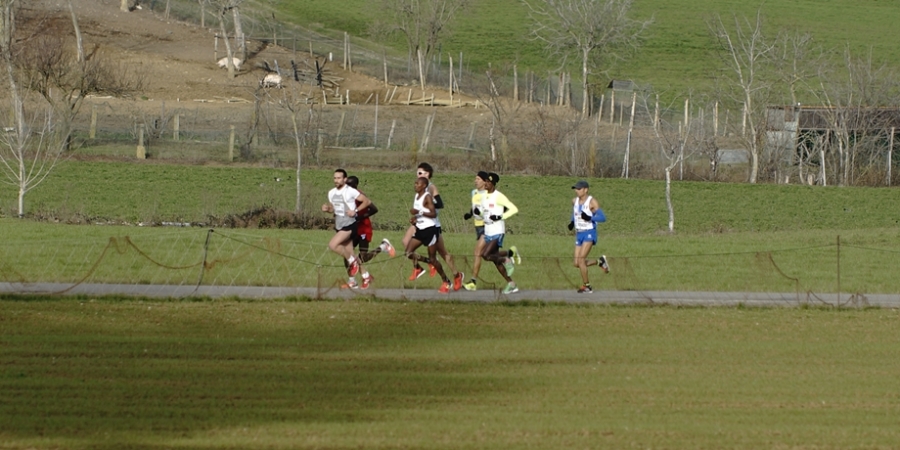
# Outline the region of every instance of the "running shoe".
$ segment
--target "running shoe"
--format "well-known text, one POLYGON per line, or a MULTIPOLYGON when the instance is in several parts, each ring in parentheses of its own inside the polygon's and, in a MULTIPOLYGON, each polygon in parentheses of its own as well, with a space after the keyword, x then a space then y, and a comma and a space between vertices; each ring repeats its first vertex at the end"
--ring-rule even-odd
POLYGON ((429 276, 431 277, 435 277, 437 273, 437 270, 435 266, 431 264, 429 264, 429 276))
POLYGON ((424 269, 418 266, 415 266, 413 271, 409 278, 408 279, 409 281, 413 281, 419 278, 423 275, 424 275, 425 271, 424 269))
POLYGON ((510 281, 502 291, 503 294, 510 294, 518 292, 518 289, 516 284, 514 281, 510 281))
POLYGON ((589 284, 583 284, 577 291, 577 293, 592 293, 593 291, 592 286, 589 284))
POLYGON ((370 285, 374 278, 369 274, 365 274, 362 279, 362 283, 360 287, 360 288, 364 290, 369 288, 370 285))
POLYGON ((382 251, 386 252, 388 253, 390 257, 394 257, 396 253, 395 249, 392 245, 388 240, 389 239, 383 239, 381 245, 382 251))
POLYGON ((360 267, 359 261, 355 258, 353 262, 349 264, 348 270, 348 274, 352 277, 356 275, 359 271, 360 267))
POLYGON ((464 288, 469 291, 473 291, 477 290, 476 282, 474 279, 462 285, 464 288))
POLYGON ((458 272, 456 276, 454 277, 453 282, 453 290, 455 291, 459 291, 462 286, 462 281, 464 277, 464 275, 462 272, 458 272))
POLYGON ((608 274, 610 270, 609 266, 608 261, 605 255, 600 255, 602 256, 598 259, 597 264, 604 272, 608 274))
POLYGON ((509 255, 510 259, 514 259, 515 260, 515 264, 521 264, 521 257, 519 252, 516 246, 511 246, 509 249, 509 255))
MULTIPOLYGON (((348 282, 344 283, 340 286, 340 289, 357 289, 358 287, 356 280, 351 278, 348 282)), ((364 282, 365 284, 365 279, 364 282)))
POLYGON ((447 294, 450 292, 450 288, 451 284, 449 281, 443 281, 439 290, 439 292, 443 294, 447 294))

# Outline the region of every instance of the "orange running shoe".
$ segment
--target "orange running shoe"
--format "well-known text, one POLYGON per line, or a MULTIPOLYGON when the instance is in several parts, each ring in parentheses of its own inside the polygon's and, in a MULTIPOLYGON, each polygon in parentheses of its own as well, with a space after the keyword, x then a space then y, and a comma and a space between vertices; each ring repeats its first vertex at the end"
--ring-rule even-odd
POLYGON ((460 290, 462 286, 462 282, 464 277, 464 275, 462 272, 458 272, 453 281, 453 290, 456 291, 460 290))
POLYGON ((441 285, 439 292, 443 294, 448 294, 450 291, 450 282, 446 281, 443 281, 441 285))
POLYGON ((408 279, 409 281, 413 281, 424 275, 425 271, 424 269, 418 266, 416 266, 408 279))

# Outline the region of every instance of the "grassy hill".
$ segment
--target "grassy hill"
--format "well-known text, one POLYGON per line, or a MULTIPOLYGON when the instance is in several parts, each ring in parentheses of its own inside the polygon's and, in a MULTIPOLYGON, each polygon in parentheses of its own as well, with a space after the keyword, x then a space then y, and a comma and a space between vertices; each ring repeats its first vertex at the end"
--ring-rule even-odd
MULTIPOLYGON (((870 50, 875 59, 900 65, 900 49, 889 39, 900 16, 895 2, 882 0, 788 0, 758 3, 727 0, 636 0, 634 16, 641 19, 654 17, 654 24, 643 48, 634 59, 612 69, 609 74, 612 78, 629 79, 652 85, 659 90, 682 92, 707 86, 718 63, 712 49, 706 21, 719 13, 728 24, 733 13, 752 17, 759 8, 764 15, 768 33, 774 34, 781 30, 797 30, 811 33, 821 45, 839 52, 846 46, 861 55, 870 50)), ((463 52, 471 70, 492 63, 499 64, 516 60, 522 66, 541 72, 557 67, 557 62, 546 56, 538 43, 527 39, 529 27, 526 9, 516 0, 476 0, 453 27, 454 32, 441 49, 454 55, 463 52)), ((318 24, 324 27, 347 31, 358 36, 366 35, 375 16, 372 0, 346 0, 339 2, 324 2, 316 0, 296 0, 278 5, 285 20, 305 25, 318 24)))

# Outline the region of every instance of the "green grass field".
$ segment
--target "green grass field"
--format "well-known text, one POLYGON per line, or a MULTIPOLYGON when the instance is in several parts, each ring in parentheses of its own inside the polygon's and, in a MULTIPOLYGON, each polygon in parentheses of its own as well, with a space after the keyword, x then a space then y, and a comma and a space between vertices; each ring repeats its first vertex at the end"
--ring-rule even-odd
MULTIPOLYGON (((870 51, 875 58, 893 65, 900 63, 900 52, 891 41, 894 25, 900 17, 900 11, 890 2, 875 0, 834 0, 826 2, 811 0, 748 3, 729 0, 658 0, 635 2, 634 17, 641 19, 654 18, 654 24, 641 51, 631 60, 612 69, 609 76, 616 79, 631 79, 640 83, 652 85, 658 91, 684 93, 708 88, 718 63, 712 49, 706 21, 718 14, 729 24, 733 13, 753 18, 758 8, 764 13, 769 35, 785 30, 811 33, 822 46, 840 54, 846 45, 860 57, 870 51)), ((453 34, 442 46, 443 51, 455 57, 460 51, 471 65, 466 67, 477 73, 489 63, 498 66, 516 61, 523 67, 543 73, 558 67, 558 62, 547 56, 539 44, 526 38, 530 27, 525 7, 516 0, 476 1, 453 27, 453 34)), ((368 0, 347 0, 339 3, 298 0, 279 5, 288 20, 305 25, 315 24, 361 36, 366 35, 374 17, 368 0)), ((607 77, 601 77, 600 83, 606 84, 607 77)))
MULTIPOLYGON (((344 281, 341 259, 326 250, 331 231, 286 229, 217 229, 206 247, 208 217, 242 212, 264 205, 280 209, 292 209, 295 192, 293 181, 275 182, 274 178, 292 176, 292 171, 249 167, 214 167, 69 161, 27 197, 29 208, 46 217, 79 220, 86 217, 104 226, 71 226, 6 218, 1 221, 7 243, 0 250, 0 274, 5 282, 45 281, 196 285, 204 256, 210 265, 202 280, 207 284, 270 286, 327 286, 344 281), (167 222, 200 222, 199 227, 134 227, 137 222, 167 222)), ((615 269, 610 276, 593 275, 597 288, 625 290, 900 293, 895 263, 900 244, 897 213, 887 206, 896 200, 895 189, 822 187, 685 182, 672 184, 677 233, 665 233, 667 217, 663 182, 646 180, 592 179, 592 190, 610 219, 600 226, 600 242, 593 255, 608 254, 615 269)), ((509 220, 508 245, 517 245, 526 258, 516 274, 523 289, 574 289, 578 283, 577 271, 571 267, 572 238, 566 233, 574 178, 503 176, 500 187, 522 212, 509 220)), ((395 172, 351 171, 361 177, 363 188, 382 210, 374 218, 377 244, 384 237, 399 245, 405 227, 412 186, 395 172)), ((472 273, 472 224, 462 220, 474 175, 438 172, 436 179, 447 207, 442 215, 448 247, 463 272, 472 273)), ((409 263, 402 258, 379 258, 370 266, 381 287, 434 287, 427 282, 407 283, 409 263)), ((304 206, 315 216, 331 184, 331 170, 307 170, 302 174, 304 206)), ((502 281, 489 266, 480 274, 486 288, 502 281)), ((14 203, 8 189, 0 193, 3 206, 14 203)))
MULTIPOLYGON (((206 222, 210 217, 243 212, 263 206, 292 211, 296 198, 295 170, 239 166, 206 166, 153 163, 68 161, 59 165, 48 179, 26 196, 26 213, 33 215, 134 223, 168 221, 206 222)), ((811 230, 847 230, 894 227, 900 222, 900 215, 886 206, 897 200, 895 189, 856 187, 817 187, 794 185, 760 185, 698 182, 673 182, 672 191, 677 234, 811 230)), ((591 180, 591 194, 597 197, 610 220, 600 227, 603 235, 647 235, 666 231, 668 218, 663 181, 607 178, 591 180)), ((508 222, 513 234, 539 234, 564 235, 569 219, 573 177, 514 175, 503 174, 498 188, 520 207, 520 214, 508 222)), ((412 174, 407 179, 394 172, 350 168, 346 169, 361 178, 361 189, 373 199, 382 211, 374 220, 376 228, 396 231, 407 226, 407 213, 412 192, 412 174)), ((469 232, 472 226, 461 219, 468 207, 474 174, 437 172, 435 180, 447 205, 441 220, 450 232, 469 232)), ((332 168, 303 170, 301 202, 308 213, 317 215, 331 185, 332 168)), ((7 216, 15 209, 15 189, 4 189, 0 191, 0 212, 7 216)))
MULTIPOLYGON (((898 440, 897 418, 897 310, 799 307, 771 309, 584 306, 529 301, 492 303, 341 301, 209 299, 165 300, 76 297, 4 296, 0 302, 0 449, 443 448, 892 448, 898 440)), ((601 251, 611 256, 613 273, 593 276, 597 289, 670 290, 813 292, 899 293, 895 254, 900 251, 894 189, 695 183, 673 183, 677 233, 665 233, 664 184, 656 180, 591 179, 592 189, 611 218, 601 229, 601 251)), ((43 281, 196 284, 208 232, 206 228, 138 227, 134 222, 196 220, 265 205, 288 209, 294 204, 294 184, 273 182, 293 172, 270 168, 188 166, 67 161, 27 198, 29 209, 47 217, 88 218, 105 225, 75 225, 2 217, 4 245, 0 249, 0 277, 7 282, 43 281)), ((216 229, 211 236, 204 284, 327 285, 345 278, 340 261, 326 250, 327 230, 264 229, 216 229)), ((527 256, 515 275, 524 289, 575 289, 577 274, 569 265, 572 242, 565 232, 573 178, 504 176, 500 186, 523 211, 510 221, 511 237, 527 256)), ((411 188, 408 178, 395 172, 354 171, 380 207, 376 235, 398 240, 411 188)), ((438 173, 436 178, 447 204, 448 245, 466 271, 473 235, 461 218, 474 175, 438 173)), ((316 209, 330 186, 331 169, 303 172, 304 205, 316 209)), ((408 263, 397 257, 370 266, 379 284, 407 287, 408 263)), ((486 267, 482 287, 499 284, 497 273, 486 267)), ((0 191, 3 212, 15 201, 9 189, 0 191)), ((416 288, 437 288, 435 280, 423 278, 416 288)))
POLYGON ((898 440, 897 413, 897 310, 867 310, 604 307, 480 305, 358 302, 175 302, 66 300, 0 302, 0 449, 52 449, 423 448, 446 449, 531 448, 818 448, 893 448, 898 440))

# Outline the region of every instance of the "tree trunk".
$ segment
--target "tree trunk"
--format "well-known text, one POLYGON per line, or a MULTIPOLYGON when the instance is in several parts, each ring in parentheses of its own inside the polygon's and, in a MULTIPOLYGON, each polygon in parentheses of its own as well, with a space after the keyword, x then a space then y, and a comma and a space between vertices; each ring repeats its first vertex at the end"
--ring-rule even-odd
POLYGON ((666 184, 665 191, 666 201, 668 213, 668 229, 670 233, 674 231, 674 212, 671 195, 671 171, 673 167, 672 165, 666 167, 665 172, 666 184))
MULTIPOLYGON (((757 131, 755 122, 751 118, 748 121, 750 129, 750 135, 748 139, 750 150, 751 164, 750 166, 749 183, 754 184, 756 183, 758 178, 759 158, 759 152, 757 136, 757 131)), ((745 105, 744 113, 745 117, 750 116, 750 111, 752 111, 752 103, 751 94, 749 91, 745 91, 745 105)))
POLYGON ((292 111, 291 116, 292 124, 294 133, 297 156, 296 179, 296 191, 295 212, 299 214, 301 211, 301 184, 300 180, 301 170, 302 148, 299 130, 297 122, 297 115, 296 111, 292 111))
POLYGON ((0 28, 0 54, 4 61, 11 61, 11 52, 12 36, 14 35, 15 23, 15 15, 14 13, 16 0, 0 0, 0 28))
POLYGON ((238 42, 238 52, 241 56, 240 58, 242 62, 246 61, 247 57, 247 49, 245 37, 243 33, 242 28, 241 16, 239 8, 236 5, 232 10, 233 14, 234 24, 235 36, 238 42))
POLYGON ((120 9, 123 12, 129 12, 130 10, 128 6, 128 1, 130 0, 121 0, 120 9))
POLYGON ((423 92, 424 97, 425 84, 424 61, 424 57, 423 53, 421 49, 417 49, 417 57, 418 69, 420 81, 420 85, 423 92))
POLYGON ((22 218, 24 207, 24 196, 27 190, 27 181, 25 169, 25 158, 22 154, 24 147, 25 125, 24 110, 18 87, 12 60, 12 41, 14 33, 15 20, 14 11, 16 0, 0 0, 0 39, 0 58, 3 62, 8 79, 16 129, 15 139, 5 145, 10 146, 14 153, 18 153, 16 171, 15 176, 18 188, 18 216, 22 218))
POLYGON ((589 48, 582 48, 582 80, 583 94, 582 113, 582 117, 588 117, 588 74, 589 48))
POLYGON ((224 15, 226 11, 223 10, 219 15, 219 26, 223 39, 226 49, 226 64, 228 72, 228 77, 233 79, 235 76, 235 68, 233 62, 233 54, 231 46, 225 29, 224 20, 224 15))
POLYGON ((77 60, 80 62, 84 62, 84 56, 83 41, 82 36, 73 5, 72 0, 68 0, 68 4, 69 8, 72 18, 73 25, 76 38, 77 60))

